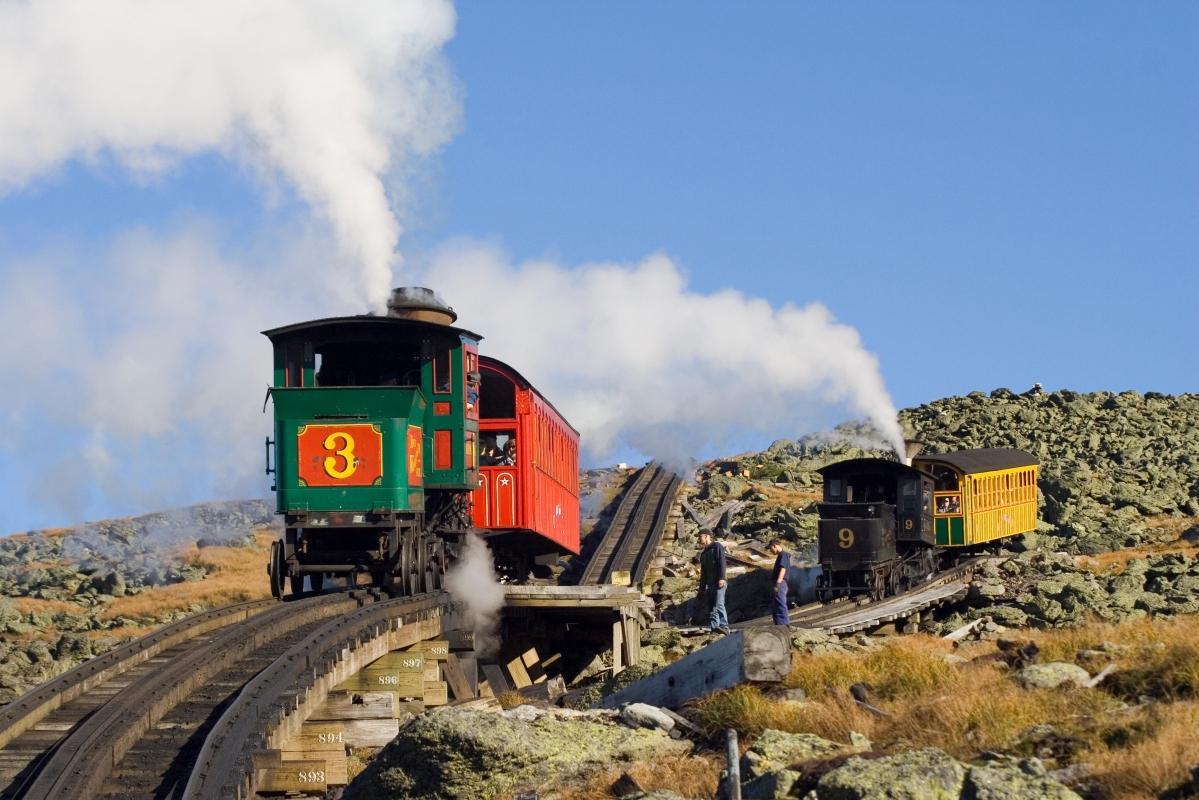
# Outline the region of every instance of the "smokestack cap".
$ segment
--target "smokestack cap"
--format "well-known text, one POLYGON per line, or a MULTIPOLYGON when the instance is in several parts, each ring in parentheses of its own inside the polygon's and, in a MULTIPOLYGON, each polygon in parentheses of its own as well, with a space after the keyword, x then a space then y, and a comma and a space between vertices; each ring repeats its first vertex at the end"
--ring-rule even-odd
POLYGON ((445 325, 450 325, 457 320, 457 313, 432 290, 424 287, 401 287, 394 289, 388 302, 388 316, 428 322, 445 325))
POLYGON ((905 462, 910 464, 911 460, 917 456, 923 450, 925 443, 915 439, 904 439, 905 449, 905 462))

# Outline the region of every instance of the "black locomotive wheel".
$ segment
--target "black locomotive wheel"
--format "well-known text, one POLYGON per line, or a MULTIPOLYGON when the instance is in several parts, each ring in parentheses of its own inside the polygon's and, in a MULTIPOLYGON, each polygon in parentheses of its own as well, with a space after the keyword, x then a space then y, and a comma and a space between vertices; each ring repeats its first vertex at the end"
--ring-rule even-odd
POLYGON ((310 584, 311 588, 314 593, 320 592, 323 587, 325 579, 325 573, 311 573, 309 576, 310 584))
POLYGON ((427 552, 423 534, 413 533, 413 545, 414 555, 413 570, 410 574, 410 595, 416 595, 422 593, 425 580, 425 574, 427 566, 427 552))
POLYGON ((303 594, 304 578, 304 574, 289 575, 290 592, 294 597, 303 594))
POLYGON ((399 549, 399 572, 396 582, 396 587, 399 594, 404 595, 412 594, 409 587, 409 577, 413 568, 412 535, 411 531, 406 530, 401 533, 399 549))
POLYGON ((284 545, 281 540, 277 540, 272 543, 268 571, 271 593, 276 599, 282 599, 284 588, 283 566, 284 560, 284 545))

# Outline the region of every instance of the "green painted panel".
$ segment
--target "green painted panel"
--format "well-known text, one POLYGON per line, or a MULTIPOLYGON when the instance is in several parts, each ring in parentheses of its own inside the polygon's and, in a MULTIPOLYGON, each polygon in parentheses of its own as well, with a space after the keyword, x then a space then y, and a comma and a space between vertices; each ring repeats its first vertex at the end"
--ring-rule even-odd
POLYGON ((409 490, 407 474, 407 429, 409 424, 423 426, 426 414, 425 401, 421 391, 413 387, 331 387, 327 388, 275 388, 272 394, 275 410, 277 510, 281 514, 291 510, 328 511, 351 510, 423 510, 423 493, 409 490), (299 427, 310 424, 335 424, 339 422, 378 425, 383 437, 383 475, 380 483, 372 486, 322 487, 301 486, 298 480, 297 435, 299 427))
POLYGON ((964 520, 962 517, 954 517, 950 519, 950 543, 954 545, 965 545, 964 520))
POLYGON ((946 546, 949 542, 949 520, 946 518, 937 517, 934 522, 936 538, 936 544, 939 546, 946 546))

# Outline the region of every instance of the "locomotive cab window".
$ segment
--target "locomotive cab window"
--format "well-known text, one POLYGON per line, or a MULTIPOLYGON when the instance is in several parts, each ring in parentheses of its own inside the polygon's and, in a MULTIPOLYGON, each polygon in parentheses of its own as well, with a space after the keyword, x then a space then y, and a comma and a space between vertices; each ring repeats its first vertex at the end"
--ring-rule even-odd
POLYGON ((451 356, 449 347, 443 344, 438 344, 434 346, 433 371, 433 392, 438 393, 451 393, 451 371, 450 366, 451 356))
POLYGON ((368 340, 364 341, 341 341, 316 344, 316 366, 315 385, 325 387, 368 386, 416 386, 420 384, 420 359, 419 348, 408 342, 368 340))
POLYGON ((843 482, 839 479, 830 479, 827 483, 826 488, 827 496, 827 500, 832 501, 840 501, 844 499, 843 494, 843 482))

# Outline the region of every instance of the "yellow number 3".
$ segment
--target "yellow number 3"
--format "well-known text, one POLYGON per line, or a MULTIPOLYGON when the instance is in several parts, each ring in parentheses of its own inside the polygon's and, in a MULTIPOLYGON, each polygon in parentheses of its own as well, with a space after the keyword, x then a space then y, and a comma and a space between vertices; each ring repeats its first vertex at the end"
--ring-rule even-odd
POLYGON ((839 546, 843 549, 848 549, 853 546, 855 537, 853 531, 848 528, 843 528, 838 531, 839 546))
POLYGON ((335 479, 346 479, 356 471, 358 464, 354 454, 355 442, 351 435, 345 432, 334 432, 325 438, 323 445, 328 450, 333 450, 335 455, 325 457, 323 464, 324 470, 331 477, 335 479), (345 465, 342 469, 337 468, 337 455, 345 460, 345 465), (336 449, 338 440, 344 446, 340 449, 336 449))

